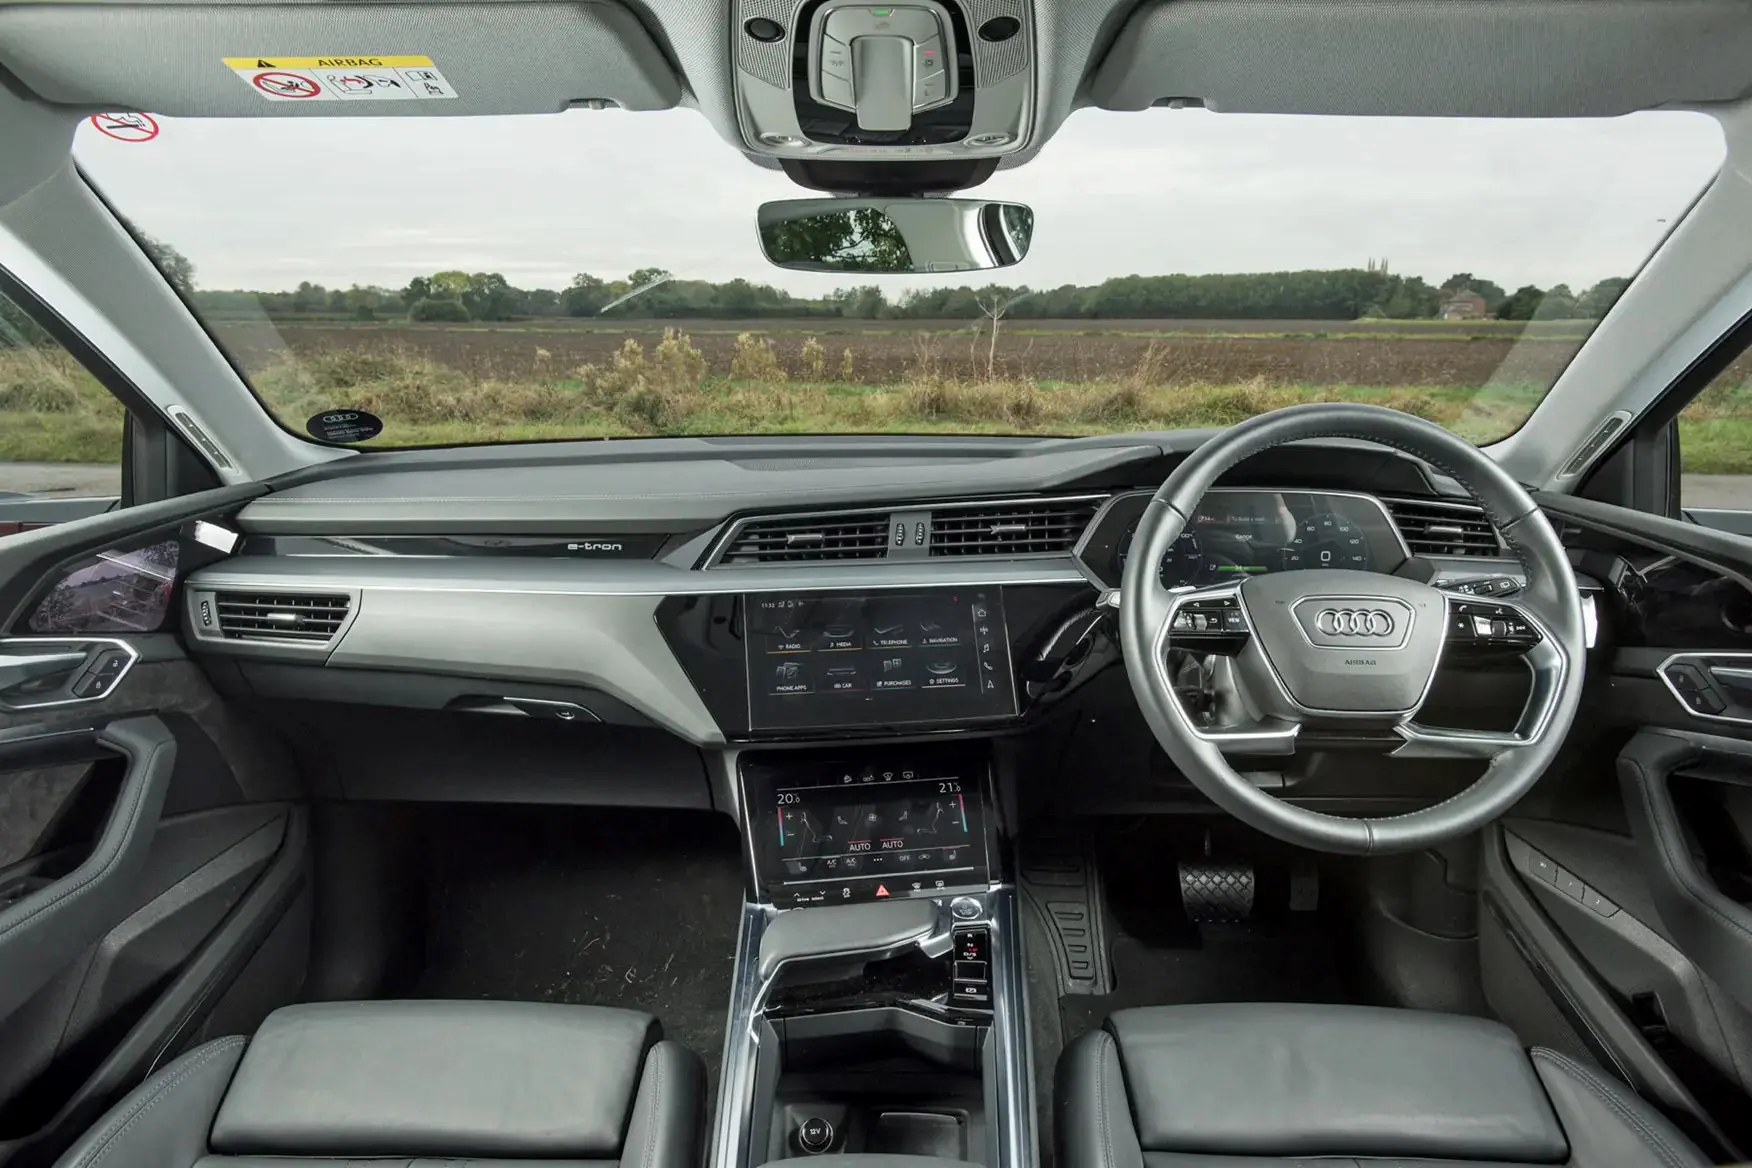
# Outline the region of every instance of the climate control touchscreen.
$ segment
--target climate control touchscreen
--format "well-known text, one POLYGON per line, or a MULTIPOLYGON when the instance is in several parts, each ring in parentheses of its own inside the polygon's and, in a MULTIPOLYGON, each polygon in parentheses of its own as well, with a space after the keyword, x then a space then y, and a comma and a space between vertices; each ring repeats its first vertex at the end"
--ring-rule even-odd
POLYGON ((879 594, 752 594, 745 598, 747 664, 751 729, 787 729, 957 721, 1015 715, 1016 706, 1001 593, 995 589, 943 589, 879 594))
POLYGON ((748 786, 748 815, 763 889, 783 907, 938 894, 951 889, 982 886, 989 880, 982 763, 972 758, 940 756, 933 758, 900 758, 878 762, 744 767, 748 786))

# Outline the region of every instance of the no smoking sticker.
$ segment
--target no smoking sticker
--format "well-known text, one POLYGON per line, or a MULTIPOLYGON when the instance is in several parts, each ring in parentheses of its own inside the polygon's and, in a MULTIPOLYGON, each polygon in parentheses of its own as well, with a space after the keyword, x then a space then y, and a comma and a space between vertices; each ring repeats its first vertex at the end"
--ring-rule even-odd
POLYGON ((150 141, 158 136, 161 128, 151 115, 140 113, 119 112, 94 115, 88 120, 98 131, 109 137, 128 143, 141 143, 150 141))
POLYGON ((429 57, 416 55, 367 55, 315 57, 264 56, 224 58, 224 63, 262 97, 270 101, 378 101, 455 99, 458 95, 429 57))

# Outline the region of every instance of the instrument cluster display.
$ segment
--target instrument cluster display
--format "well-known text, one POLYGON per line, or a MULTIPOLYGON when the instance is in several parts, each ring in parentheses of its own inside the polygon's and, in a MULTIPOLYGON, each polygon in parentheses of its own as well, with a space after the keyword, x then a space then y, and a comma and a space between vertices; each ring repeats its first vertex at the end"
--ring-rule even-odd
MULTIPOLYGON (((1159 570, 1164 587, 1204 586, 1268 573, 1306 569, 1343 569, 1391 572, 1406 558, 1405 549, 1382 504, 1370 496, 1353 494, 1218 488, 1206 494, 1189 525, 1163 559, 1159 570)), ((1119 584, 1149 493, 1119 497, 1102 517, 1083 552, 1085 561, 1113 587, 1119 584), (1103 571, 1099 557, 1103 540, 1111 544, 1103 571)))

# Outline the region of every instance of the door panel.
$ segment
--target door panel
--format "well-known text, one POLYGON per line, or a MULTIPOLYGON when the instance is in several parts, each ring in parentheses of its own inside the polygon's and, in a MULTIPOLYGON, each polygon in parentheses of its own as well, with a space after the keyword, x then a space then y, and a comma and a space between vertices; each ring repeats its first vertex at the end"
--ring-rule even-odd
POLYGON ((221 520, 257 490, 223 491, 92 516, 0 540, 0 909, 0 1164, 13 1168, 47 1165, 124 1091, 217 1025, 243 1030, 297 994, 308 942, 306 791, 283 740, 223 702, 172 631, 158 631, 155 615, 178 585, 174 569, 143 577, 111 571, 118 563, 160 569, 179 560, 138 556, 171 540, 188 549, 187 523, 197 517, 221 520), (125 659, 105 683, 95 684, 107 661, 125 659))
MULTIPOLYGON (((1752 691, 1734 669, 1752 664, 1752 539, 1733 531, 1578 499, 1539 499, 1561 529, 1577 569, 1602 582, 1600 652, 1590 660, 1587 710, 1550 773, 1495 832, 1496 863, 1486 863, 1486 895, 1511 909, 1500 913, 1512 941, 1492 958, 1545 971, 1545 994, 1596 1060, 1625 1076, 1709 1150, 1735 1160, 1752 1150, 1752 830, 1752 691)), ((1523 1003, 1492 1001, 1511 1021, 1523 1003)))
MULTIPOLYGON (((92 734, 60 734, 56 747, 69 753, 86 750, 115 753, 124 760, 125 770, 106 827, 80 863, 65 872, 57 872, 39 862, 28 862, 31 873, 0 884, 0 901, 11 902, 0 913, 0 965, 8 974, 0 983, 0 1016, 7 1016, 116 924, 144 867, 175 765, 176 741, 167 727, 157 718, 119 720, 92 734)), ((40 749, 35 739, 21 738, 0 746, 0 768, 11 754, 26 755, 33 762, 40 749)))
POLYGON ((1752 910, 1746 902, 1752 891, 1752 865, 1748 865, 1748 832, 1752 830, 1752 743, 1722 737, 1643 731, 1618 756, 1619 775, 1642 863, 1641 870, 1661 918, 1678 946, 1743 1005, 1752 1007, 1752 910))

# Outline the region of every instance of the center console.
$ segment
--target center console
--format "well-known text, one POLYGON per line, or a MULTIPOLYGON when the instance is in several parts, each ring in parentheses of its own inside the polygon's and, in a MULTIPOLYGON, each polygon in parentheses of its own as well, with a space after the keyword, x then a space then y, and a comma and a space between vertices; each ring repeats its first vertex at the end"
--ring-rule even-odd
MULTIPOLYGON (((1033 1118, 1017 905, 1003 876, 989 755, 982 744, 857 750, 750 750, 738 756, 736 776, 755 895, 744 911, 712 1168, 753 1168, 776 1160, 871 1154, 929 1157, 999 1168, 1021 1168, 1033 1162, 1033 1118)), ((937 646, 868 647, 874 620, 892 621, 884 612, 848 621, 843 612, 806 609, 794 623, 781 608, 766 636, 804 653, 929 651, 937 646), (822 645, 857 640, 857 649, 822 645)), ((765 665, 770 644, 751 638, 749 661, 765 665)), ((941 601, 915 609, 912 628, 939 614, 941 601)), ((882 691, 868 691, 835 711, 856 711, 882 691)), ((812 700, 837 700, 830 692, 792 695, 812 700)), ((973 597, 964 597, 968 621, 977 621, 973 597)), ((977 643, 958 645, 977 663, 977 643)))

